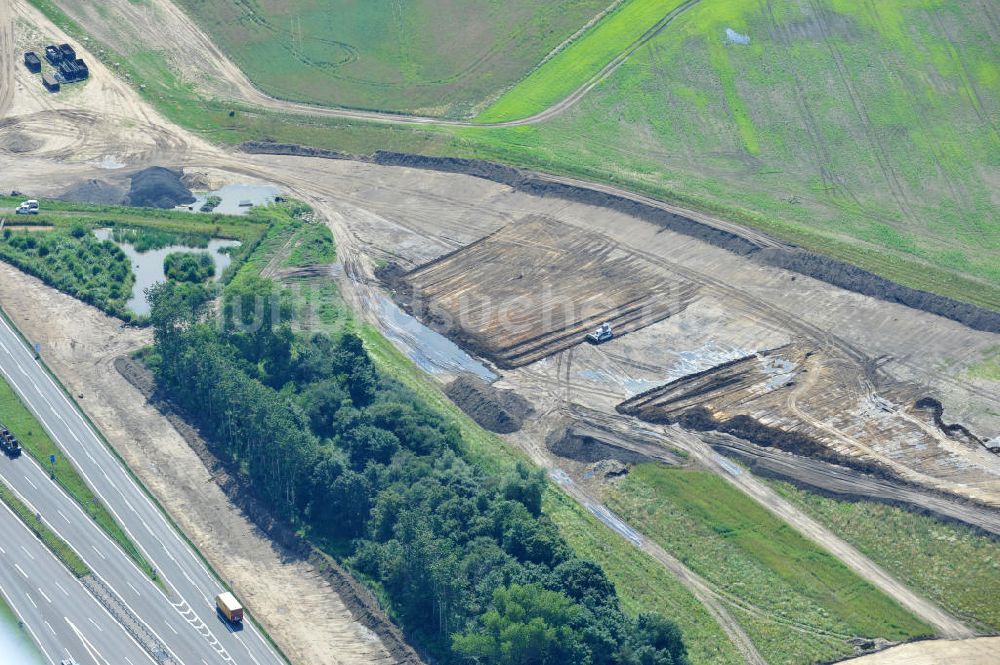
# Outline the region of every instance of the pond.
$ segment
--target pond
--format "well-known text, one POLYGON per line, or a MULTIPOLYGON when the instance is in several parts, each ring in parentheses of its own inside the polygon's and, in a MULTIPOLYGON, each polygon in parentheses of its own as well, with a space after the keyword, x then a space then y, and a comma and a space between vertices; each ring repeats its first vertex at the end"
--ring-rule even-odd
POLYGON ((219 251, 224 249, 240 245, 240 241, 214 238, 209 240, 207 248, 193 248, 182 245, 172 245, 139 253, 130 243, 114 241, 111 228, 94 229, 95 236, 102 240, 110 240, 120 247, 129 258, 136 278, 131 297, 126 305, 136 314, 147 315, 151 308, 145 298, 144 290, 156 283, 165 281, 163 263, 166 256, 174 252, 206 252, 212 257, 215 268, 215 276, 216 280, 231 263, 230 253, 219 251))
POLYGON ((276 186, 265 184, 232 184, 210 192, 194 193, 196 199, 195 203, 182 207, 197 213, 210 196, 220 197, 221 201, 212 211, 219 214, 241 215, 246 214, 252 207, 266 205, 274 202, 281 190, 276 186))

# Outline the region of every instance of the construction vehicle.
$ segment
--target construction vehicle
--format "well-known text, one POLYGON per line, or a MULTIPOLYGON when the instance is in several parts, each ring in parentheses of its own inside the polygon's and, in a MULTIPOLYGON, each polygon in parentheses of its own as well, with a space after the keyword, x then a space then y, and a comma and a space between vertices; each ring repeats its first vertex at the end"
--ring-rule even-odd
POLYGON ((612 339, 614 336, 610 323, 605 322, 597 329, 587 335, 587 341, 595 345, 603 343, 612 339))
POLYGON ((10 458, 15 458, 21 456, 21 447, 19 442, 15 436, 5 427, 0 424, 0 450, 10 458))
POLYGON ((244 610, 242 606, 231 592, 223 592, 216 596, 216 602, 217 610, 231 623, 239 625, 243 620, 244 610))

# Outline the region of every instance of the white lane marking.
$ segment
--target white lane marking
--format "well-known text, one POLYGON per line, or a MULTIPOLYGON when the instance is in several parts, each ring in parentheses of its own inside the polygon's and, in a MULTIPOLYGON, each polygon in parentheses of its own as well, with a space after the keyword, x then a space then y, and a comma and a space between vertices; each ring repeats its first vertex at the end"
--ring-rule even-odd
MULTIPOLYGON (((214 584, 216 580, 191 548, 181 538, 179 534, 167 520, 166 516, 162 512, 139 487, 133 478, 123 470, 117 460, 113 460, 113 470, 124 482, 125 486, 130 486, 134 493, 144 502, 143 506, 150 511, 158 521, 158 526, 162 526, 166 533, 173 537, 180 549, 195 565, 201 572, 200 576, 205 578, 202 583, 214 584)), ((82 426, 83 430, 89 437, 84 446, 92 445, 100 450, 99 454, 110 454, 89 423, 78 409, 70 400, 64 391, 49 373, 42 371, 44 377, 52 388, 62 399, 67 408, 82 426)), ((123 526, 125 531, 131 536, 130 531, 121 519, 113 507, 104 497, 73 457, 64 446, 60 446, 66 455, 73 461, 100 498, 105 500, 105 504, 123 526)), ((31 382, 39 396, 52 410, 51 415, 56 417, 62 423, 73 438, 81 442, 60 413, 56 412, 54 407, 34 382, 31 382)), ((154 540, 162 546, 171 560, 176 564, 180 563, 174 555, 167 549, 165 544, 144 520, 143 524, 154 540)), ((13 338, 17 336, 7 321, 0 317, 0 326, 7 329, 13 338)), ((31 408, 44 423, 44 415, 38 413, 28 395, 23 395, 31 408)), ((0 365, 0 372, 8 377, 15 388, 20 388, 15 380, 0 365)), ((88 448, 84 447, 84 452, 94 465, 98 464, 88 448)), ((136 543, 150 561, 154 562, 140 541, 136 543)), ((168 586, 180 595, 180 592, 169 579, 164 579, 168 586)), ((270 646, 264 643, 263 647, 272 656, 277 658, 270 646)), ((251 623, 251 628, 254 634, 263 642, 255 626, 251 623)), ((223 651, 223 656, 228 662, 233 662, 230 656, 223 651)), ((18 343, 19 350, 23 353, 27 353, 27 349, 18 343)), ((18 363, 23 373, 28 376, 23 367, 18 363)), ((118 492, 124 496, 119 487, 114 487, 118 492)), ((58 437, 50 431, 54 439, 58 441, 58 437)), ((102 474, 108 477, 102 466, 102 474)), ((134 506, 129 505, 129 509, 135 510, 134 506)), ((4 349, 13 357, 9 349, 4 349)), ((250 656, 257 663, 256 657, 250 656)), ((41 366, 36 363, 36 368, 41 366)))
POLYGON ((169 622, 165 621, 164 623, 173 631, 175 635, 179 633, 178 632, 169 622))
POLYGON ((103 632, 103 630, 96 621, 95 622, 93 618, 88 618, 88 619, 92 624, 96 628, 101 632, 103 632))
POLYGON ((31 560, 34 560, 34 556, 31 554, 29 550, 22 545, 21 544, 21 548, 25 553, 31 560))
POLYGON ((69 597, 69 593, 62 585, 57 582, 55 582, 56 586, 68 597, 69 597))
POLYGON ((35 602, 27 592, 25 592, 25 596, 37 610, 38 607, 35 602))
MULTIPOLYGON (((64 619, 87 650, 92 659, 96 662, 104 661, 106 663, 109 661, 90 643, 79 629, 65 616, 64 619)), ((89 620, 93 623, 93 618, 89 620)))
POLYGON ((129 582, 127 582, 128 586, 135 592, 137 596, 141 596, 141 594, 137 588, 129 582))
POLYGON ((15 562, 14 566, 21 574, 25 579, 28 579, 28 576, 20 566, 16 563, 15 562))
POLYGON ((49 603, 53 602, 51 600, 39 586, 38 590, 40 594, 48 603, 49 603))
POLYGON ((38 490, 38 487, 26 476, 28 475, 24 475, 25 480, 31 485, 33 489, 38 490))
POLYGON ((56 634, 56 632, 49 622, 46 619, 44 622, 54 637, 56 634))
POLYGON ((103 559, 106 560, 106 557, 95 545, 91 544, 92 549, 103 559))
POLYGON ((0 549, 0 554, 6 555, 6 552, 1 546, 0 549))
POLYGON ((58 514, 69 524, 71 524, 72 523, 70 519, 59 509, 57 509, 58 514))

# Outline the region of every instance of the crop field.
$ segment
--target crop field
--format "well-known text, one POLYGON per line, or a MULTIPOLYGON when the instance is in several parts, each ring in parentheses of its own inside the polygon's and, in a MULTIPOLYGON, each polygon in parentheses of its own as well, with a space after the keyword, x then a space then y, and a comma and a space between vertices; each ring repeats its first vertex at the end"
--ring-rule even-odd
POLYGON ((948 611, 984 632, 1000 631, 1000 608, 996 601, 1000 594, 1000 542, 961 525, 945 523, 931 517, 878 503, 837 501, 798 489, 786 483, 770 481, 775 489, 853 545, 911 588, 933 600, 948 611))
POLYGON ((711 583, 753 621, 745 628, 769 662, 805 663, 842 657, 853 652, 846 639, 853 636, 901 640, 931 633, 930 629, 846 568, 837 560, 721 479, 707 472, 671 469, 641 464, 609 491, 608 505, 711 583), (802 635, 801 639, 788 640, 789 631, 802 635))
POLYGON ((258 2, 180 0, 182 4, 261 89, 275 97, 311 103, 439 115, 464 113, 489 96, 513 83, 553 49, 605 9, 611 0, 562 0, 542 3, 532 0, 516 0, 500 3, 489 0, 400 2, 396 0, 347 1, 293 0, 262 0, 258 2))
MULTIPOLYGON (((227 144, 264 137, 363 154, 379 149, 485 158, 612 183, 740 222, 803 246, 840 258, 910 286, 1000 310, 1000 273, 993 258, 998 250, 1000 141, 995 118, 1000 116, 1000 66, 995 55, 1000 35, 1000 10, 993 1, 919 0, 859 4, 840 0, 776 1, 765 4, 703 0, 680 15, 570 109, 540 124, 506 128, 411 126, 371 123, 345 118, 300 116, 196 97, 183 74, 157 53, 131 59, 116 57, 114 48, 102 44, 108 66, 146 84, 144 97, 178 123, 227 144), (749 38, 748 45, 726 43, 726 28, 749 38)), ((90 25, 79 26, 49 0, 31 0, 70 33, 82 37, 90 25)), ((392 108, 388 102, 369 106, 392 108)))
POLYGON ((681 15, 572 109, 538 126, 497 129, 460 129, 459 135, 478 155, 509 161, 530 161, 543 167, 611 181, 715 211, 812 248, 834 254, 897 280, 1000 309, 1000 272, 995 257, 1000 248, 1000 170, 1000 58, 1000 9, 994 1, 931 0, 863 3, 822 0, 758 3, 706 0, 681 15), (750 38, 747 45, 726 42, 726 28, 750 38))
POLYGON ((585 84, 603 68, 639 40, 673 10, 684 3, 679 0, 627 0, 622 5, 553 57, 537 68, 477 117, 477 122, 498 122, 528 117, 567 97, 576 89, 585 84))

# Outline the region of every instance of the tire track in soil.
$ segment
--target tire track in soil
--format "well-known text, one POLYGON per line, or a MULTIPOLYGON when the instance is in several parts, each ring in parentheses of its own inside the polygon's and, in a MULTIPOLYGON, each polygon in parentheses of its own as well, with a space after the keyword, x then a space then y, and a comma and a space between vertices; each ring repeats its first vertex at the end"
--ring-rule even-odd
POLYGON ((13 101, 15 88, 14 76, 15 58, 15 44, 13 34, 13 12, 11 6, 12 0, 0 0, 0 118, 4 118, 13 101))
POLYGON ((817 23, 842 85, 863 128, 865 136, 883 176, 896 203, 904 217, 915 223, 920 223, 912 211, 905 190, 892 166, 892 162, 888 152, 884 145, 879 139, 860 93, 856 88, 845 64, 841 53, 828 29, 827 18, 831 12, 822 6, 815 0, 809 0, 809 5, 818 19, 817 23))

